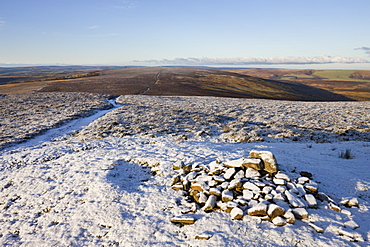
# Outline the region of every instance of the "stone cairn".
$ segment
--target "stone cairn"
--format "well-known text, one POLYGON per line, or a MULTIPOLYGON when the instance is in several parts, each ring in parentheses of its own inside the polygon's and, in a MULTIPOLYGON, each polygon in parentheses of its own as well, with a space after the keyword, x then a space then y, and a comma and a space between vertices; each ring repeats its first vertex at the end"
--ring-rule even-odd
MULTIPOLYGON (((327 195, 318 191, 318 184, 311 179, 312 174, 305 172, 300 173, 301 177, 294 181, 285 173, 278 171, 278 165, 276 159, 270 151, 256 151, 252 150, 247 158, 242 158, 222 163, 217 160, 207 165, 186 165, 180 160, 173 165, 173 169, 178 170, 179 174, 174 176, 171 180, 172 189, 184 192, 187 201, 192 203, 193 207, 182 215, 171 219, 172 223, 187 224, 193 224, 196 220, 185 213, 192 213, 201 208, 206 212, 221 210, 228 212, 233 220, 243 219, 247 221, 254 219, 271 221, 274 225, 283 226, 288 223, 292 224, 298 219, 307 219, 309 215, 306 208, 318 208, 318 200, 325 202, 330 209, 350 215, 350 211, 341 208, 327 195)), ((341 201, 342 206, 351 207, 359 205, 356 198, 341 201)), ((309 225, 318 232, 324 232, 322 228, 310 222, 309 225)))

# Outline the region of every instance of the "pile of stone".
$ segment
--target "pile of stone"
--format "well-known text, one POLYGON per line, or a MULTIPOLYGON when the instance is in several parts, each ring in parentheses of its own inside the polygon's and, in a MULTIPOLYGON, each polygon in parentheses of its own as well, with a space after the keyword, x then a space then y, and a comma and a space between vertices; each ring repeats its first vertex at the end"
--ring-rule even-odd
MULTIPOLYGON (((328 207, 336 211, 340 211, 350 214, 350 211, 340 208, 345 206, 349 207, 358 206, 358 201, 355 199, 347 199, 337 205, 330 197, 323 193, 318 191, 318 184, 311 179, 312 174, 303 171, 300 176, 294 182, 289 176, 282 172, 278 171, 277 161, 272 153, 268 151, 256 151, 252 150, 247 158, 242 158, 225 162, 221 162, 217 160, 209 164, 203 165, 187 165, 180 161, 176 162, 172 167, 180 173, 171 179, 171 185, 173 189, 183 191, 187 201, 193 203, 193 208, 186 213, 193 212, 201 208, 207 212, 215 210, 222 210, 230 213, 232 219, 235 220, 239 219, 250 220, 254 219, 267 220, 278 226, 294 223, 296 219, 304 219, 308 218, 307 208, 318 208, 318 200, 325 202, 328 207)), ((172 218, 173 223, 193 224, 195 220, 186 215, 172 218)), ((308 224, 318 232, 325 231, 311 222, 308 224)))

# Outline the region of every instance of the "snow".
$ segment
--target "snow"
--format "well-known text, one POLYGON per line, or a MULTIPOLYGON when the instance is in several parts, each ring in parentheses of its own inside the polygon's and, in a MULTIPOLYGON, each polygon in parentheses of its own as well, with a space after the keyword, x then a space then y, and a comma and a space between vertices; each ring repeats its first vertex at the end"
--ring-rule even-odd
MULTIPOLYGON (((263 136, 264 141, 234 142, 223 138, 223 127, 225 123, 216 120, 234 121, 231 132, 248 113, 240 101, 233 99, 198 98, 186 97, 180 98, 137 96, 128 96, 122 101, 123 107, 111 111, 84 128, 87 123, 81 124, 83 130, 76 134, 55 138, 56 131, 37 142, 29 142, 0 151, 0 245, 31 246, 106 246, 110 245, 133 246, 368 246, 370 234, 370 145, 366 132, 359 131, 367 128, 369 103, 348 103, 356 118, 351 124, 360 134, 348 141, 343 141, 342 136, 329 131, 329 127, 316 126, 329 138, 330 143, 306 139, 303 135, 298 142, 288 138, 276 139, 263 136), (224 162, 246 157, 252 149, 271 151, 275 156, 281 171, 293 179, 300 177, 299 172, 304 171, 312 173, 320 191, 328 195, 338 204, 343 198, 358 198, 359 207, 345 208, 340 212, 329 209, 327 204, 318 201, 318 209, 307 209, 310 217, 306 220, 298 220, 293 224, 278 227, 269 222, 247 217, 243 220, 232 220, 230 214, 221 211, 207 212, 198 209, 195 213, 181 214, 191 206, 185 200, 181 191, 174 191, 170 185, 172 176, 178 173, 171 167, 180 160, 186 164, 209 164, 217 160, 224 162), (166 109, 173 113, 182 108, 190 113, 190 117, 171 116, 178 125, 172 126, 170 121, 164 122, 166 109), (197 219, 194 224, 182 225, 172 223, 171 219, 180 216, 197 219), (244 113, 231 120, 220 113, 233 110, 244 113), (351 151, 352 159, 341 159, 339 154, 347 149, 351 151), (207 118, 193 121, 194 117, 207 115, 215 128, 205 128, 209 123, 207 118), (123 124, 130 125, 125 135, 117 136, 123 124), (159 119, 151 122, 152 129, 145 127, 150 120, 149 115, 159 119), (204 137, 195 134, 204 129, 208 134, 204 137), (353 242, 354 236, 359 239, 359 234, 365 241, 353 242), (192 104, 193 112, 188 108, 191 100, 198 103, 192 104), (205 111, 220 112, 216 117, 205 111), (187 133, 186 141, 178 137, 187 133), (325 230, 321 234, 312 227, 325 230), (165 126, 169 131, 158 131, 165 126), (210 239, 200 239, 203 235, 210 239), (113 126, 112 119, 117 122, 113 126)), ((308 105, 314 110, 305 113, 335 111, 335 103, 326 108, 324 103, 292 102, 293 106, 308 105)), ((289 102, 273 101, 243 100, 244 104, 258 108, 262 102, 265 106, 283 105, 287 110, 289 102)), ((305 133, 312 123, 303 123, 295 129, 295 133, 305 133)), ((282 120, 272 128, 288 129, 282 120)), ((262 114, 255 110, 254 115, 258 114, 261 122, 268 121, 268 117, 262 119, 262 114)), ((337 128, 345 125, 338 121, 330 126, 337 128)), ((69 133, 78 128, 78 124, 69 128, 69 133)), ((314 119, 330 124, 326 114, 326 119, 314 119)), ((255 125, 264 130, 266 125, 255 125)), ((263 108, 267 116, 269 108, 263 108)), ((336 104, 342 109, 346 105, 336 104)), ((289 118, 289 114, 278 113, 289 118)))

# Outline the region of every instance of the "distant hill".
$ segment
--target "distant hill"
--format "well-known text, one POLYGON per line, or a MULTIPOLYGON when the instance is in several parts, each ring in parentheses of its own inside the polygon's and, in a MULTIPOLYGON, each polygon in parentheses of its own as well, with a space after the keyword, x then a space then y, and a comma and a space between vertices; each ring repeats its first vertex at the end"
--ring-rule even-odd
POLYGON ((321 70, 299 69, 235 69, 227 71, 241 74, 253 76, 266 79, 271 79, 283 82, 297 82, 309 86, 326 90, 336 94, 340 94, 355 100, 370 100, 370 70, 321 70))
POLYGON ((40 80, 11 83, 4 85, 0 85, 0 93, 4 94, 29 91, 50 92, 63 91, 100 93, 117 95, 134 94, 138 94, 164 96, 210 96, 225 97, 258 98, 288 100, 317 101, 347 101, 352 99, 348 97, 292 80, 283 80, 280 78, 273 79, 269 78, 259 78, 255 76, 247 75, 247 70, 240 70, 230 71, 214 69, 175 67, 133 67, 129 68, 108 70, 95 70, 91 68, 88 71, 68 73, 62 76, 55 76, 51 79, 44 78, 40 80), (80 73, 85 73, 84 76, 78 76, 80 73))

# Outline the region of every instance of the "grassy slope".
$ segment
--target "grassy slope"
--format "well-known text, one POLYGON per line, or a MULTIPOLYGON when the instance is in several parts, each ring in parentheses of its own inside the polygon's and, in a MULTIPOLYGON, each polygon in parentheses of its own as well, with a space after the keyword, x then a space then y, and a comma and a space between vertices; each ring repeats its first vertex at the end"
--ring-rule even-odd
POLYGON ((370 71, 342 70, 303 70, 281 69, 241 69, 239 70, 230 70, 230 71, 242 74, 254 76, 262 78, 290 82, 296 82, 322 89, 338 94, 340 94, 355 100, 370 100, 370 71))

